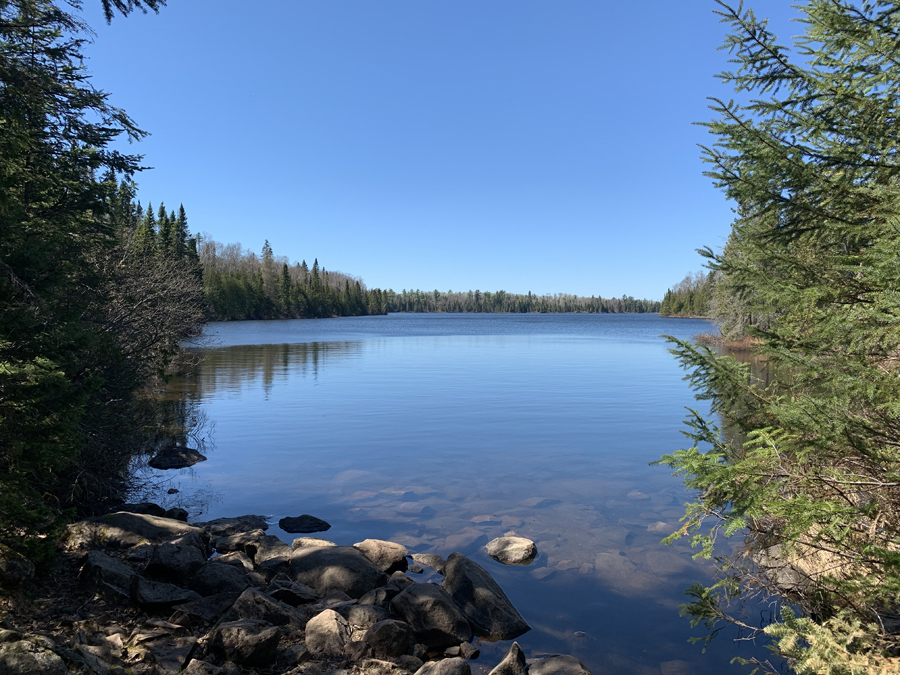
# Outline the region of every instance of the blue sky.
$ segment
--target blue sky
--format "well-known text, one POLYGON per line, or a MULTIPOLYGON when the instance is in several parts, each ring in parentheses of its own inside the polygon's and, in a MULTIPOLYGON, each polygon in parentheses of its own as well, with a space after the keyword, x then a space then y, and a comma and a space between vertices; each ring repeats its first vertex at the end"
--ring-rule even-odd
MULTIPOLYGON (((86 52, 95 83, 152 135, 135 148, 154 169, 138 175, 141 201, 186 207, 191 229, 259 251, 267 238, 277 254, 358 275, 371 287, 506 291, 662 298, 665 289, 702 264, 694 248, 723 245, 732 217, 730 206, 704 175, 698 144, 708 142, 706 130, 691 123, 709 119, 706 96, 730 97, 714 76, 726 66, 726 53, 717 50, 725 34, 712 0, 612 3, 599 0, 307 1, 172 0, 159 14, 136 15, 104 24, 97 0, 86 0, 85 17, 98 35, 86 52)), ((749 3, 760 16, 769 16, 781 38, 801 32, 787 0, 749 3)))

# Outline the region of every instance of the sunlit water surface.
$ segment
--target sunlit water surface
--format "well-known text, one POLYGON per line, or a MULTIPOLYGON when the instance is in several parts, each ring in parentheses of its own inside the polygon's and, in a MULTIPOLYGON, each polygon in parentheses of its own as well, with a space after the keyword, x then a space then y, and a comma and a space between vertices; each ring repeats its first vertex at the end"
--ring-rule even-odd
MULTIPOLYGON (((763 656, 762 647, 734 642, 735 633, 720 634, 705 653, 687 638, 702 634, 677 613, 689 583, 710 581, 709 565, 695 561, 686 541, 667 547, 659 541, 677 527, 688 493, 666 469, 648 464, 683 445, 685 406, 699 407, 660 334, 688 338, 711 329, 706 321, 641 315, 435 315, 218 323, 208 325, 196 372, 169 382, 168 394, 193 400, 207 419, 205 451, 209 460, 188 470, 163 473, 164 487, 181 490, 167 500, 192 510, 192 521, 248 513, 268 515, 272 532, 288 543, 295 537, 277 528, 280 517, 308 513, 327 520, 333 528, 322 536, 346 546, 370 537, 401 542, 413 552, 463 552, 489 570, 533 629, 517 640, 529 657, 550 653, 572 653, 597 675, 629 673, 673 675, 746 672, 746 667, 728 664, 733 656, 763 656), (492 560, 482 551, 486 541, 510 532, 535 540, 540 554, 530 567, 506 567, 492 560)), ((482 644, 482 657, 471 665, 491 669, 510 643, 482 644)))

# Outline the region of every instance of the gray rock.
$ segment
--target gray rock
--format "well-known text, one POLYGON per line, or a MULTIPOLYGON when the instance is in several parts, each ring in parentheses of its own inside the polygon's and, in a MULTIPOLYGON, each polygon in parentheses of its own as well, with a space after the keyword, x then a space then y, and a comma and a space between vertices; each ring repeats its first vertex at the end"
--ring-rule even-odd
POLYGON ((400 592, 395 589, 389 589, 385 587, 381 587, 373 590, 362 596, 358 601, 358 605, 374 605, 386 609, 390 609, 390 604, 393 599, 400 592))
POLYGON ((472 640, 473 634, 471 626, 450 597, 441 587, 431 584, 413 584, 394 598, 391 604, 392 610, 412 627, 418 642, 428 647, 441 649, 472 640))
POLYGON ((143 503, 124 504, 115 509, 115 511, 122 512, 127 512, 154 516, 159 517, 166 517, 166 510, 154 503, 150 502, 141 502, 143 503))
POLYGON ((242 593, 250 584, 245 572, 233 566, 219 563, 208 562, 191 577, 188 587, 203 596, 208 596, 220 593, 242 593))
POLYGON ((367 629, 363 639, 376 657, 396 657, 407 653, 416 641, 412 628, 405 622, 389 619, 378 622, 367 629))
POLYGON ((169 543, 163 543, 155 548, 145 569, 145 573, 149 578, 182 585, 186 584, 189 578, 199 570, 206 563, 206 556, 196 547, 189 545, 169 543))
POLYGON ((266 531, 269 526, 264 516, 254 515, 246 515, 230 518, 220 518, 201 523, 196 523, 196 526, 203 528, 214 538, 226 537, 238 534, 259 530, 266 531))
POLYGON ((393 573, 389 579, 385 587, 389 591, 394 591, 397 593, 401 592, 406 588, 416 582, 403 573, 398 571, 393 573))
MULTIPOLYGON (((193 622, 215 623, 226 611, 231 608, 239 596, 239 593, 225 592, 207 596, 191 602, 179 604, 173 607, 174 611, 189 618, 193 622)), ((172 623, 179 623, 173 619, 178 618, 173 614, 172 623)))
POLYGON ((499 586, 481 566, 459 553, 453 553, 449 557, 445 566, 442 586, 462 611, 477 635, 496 640, 507 640, 515 638, 531 629, 514 607, 506 595, 499 586))
POLYGON ((289 605, 295 607, 316 602, 318 597, 314 590, 304 584, 284 579, 274 579, 270 585, 265 589, 265 593, 274 599, 289 605))
POLYGON ((526 675, 527 666, 526 665, 526 659, 524 654, 518 643, 513 642, 508 652, 504 658, 494 669, 490 671, 489 675, 526 675))
POLYGON ((212 542, 214 547, 218 553, 239 552, 244 552, 247 545, 251 544, 255 546, 261 538, 267 536, 262 529, 257 529, 252 531, 242 532, 225 536, 212 536, 212 542))
POLYGON ((162 668, 164 672, 177 673, 182 671, 198 639, 192 636, 184 637, 174 637, 169 636, 142 643, 152 655, 157 664, 162 668))
POLYGON ((254 564, 258 566, 268 560, 275 558, 282 558, 286 560, 290 559, 292 552, 291 547, 276 537, 271 535, 262 535, 255 540, 245 544, 244 549, 245 553, 253 560, 254 564))
POLYGON ((168 470, 186 468, 194 465, 199 462, 206 461, 207 458, 196 450, 178 446, 172 446, 163 450, 148 461, 148 465, 153 468, 160 470, 168 470))
POLYGON ((103 584, 107 584, 122 590, 123 594, 127 596, 135 573, 130 566, 100 551, 90 551, 86 557, 80 572, 80 579, 82 584, 96 592, 103 590, 103 584))
POLYGON ((533 541, 522 537, 504 536, 492 540, 486 546, 486 551, 491 558, 506 565, 528 565, 533 562, 537 554, 537 549, 533 541))
POLYGON ((362 551, 376 567, 388 574, 398 571, 403 572, 408 568, 407 556, 409 555, 407 548, 399 544, 387 541, 375 539, 367 539, 362 542, 357 543, 353 546, 362 551))
POLYGON ((310 654, 308 649, 305 644, 293 644, 279 649, 276 661, 279 666, 284 669, 292 669, 298 665, 310 659, 310 654))
POLYGON ((295 580, 311 587, 320 595, 324 596, 334 591, 341 591, 353 598, 358 598, 385 583, 385 575, 360 551, 352 547, 329 547, 301 548, 293 550, 291 558, 291 572, 295 580))
POLYGON ((174 507, 165 511, 165 517, 186 522, 187 522, 189 516, 189 512, 182 508, 178 507, 174 507))
POLYGON ((70 675, 70 671, 60 657, 45 645, 28 640, 20 640, 0 644, 0 674, 5 675, 70 675))
POLYGON ((279 522, 279 527, 286 532, 291 533, 310 533, 327 531, 332 526, 325 521, 313 516, 305 514, 295 517, 288 517, 282 518, 279 522))
POLYGON ((460 645, 460 655, 469 660, 473 660, 477 659, 480 655, 480 649, 476 647, 476 646, 469 642, 465 642, 460 645))
POLYGON ((418 564, 408 565, 407 572, 417 574, 424 574, 424 568, 418 564))
POLYGON ((285 576, 290 574, 290 560, 289 556, 279 556, 267 559, 260 563, 257 568, 257 572, 265 579, 267 583, 278 576, 285 576))
POLYGON ((373 605, 367 605, 351 604, 334 608, 348 621, 352 628, 366 629, 381 621, 397 618, 393 614, 386 609, 373 605))
POLYGON ((528 675, 591 675, 590 671, 575 657, 568 655, 553 655, 533 660, 530 664, 528 670, 528 675))
POLYGON ((471 669, 467 661, 460 657, 453 657, 440 660, 427 662, 417 671, 415 675, 471 675, 471 669))
POLYGON ((88 519, 69 525, 67 529, 66 544, 70 549, 81 550, 106 547, 113 548, 128 548, 148 543, 158 543, 172 538, 191 533, 202 534, 202 530, 181 521, 149 515, 123 512, 117 512, 112 514, 88 519))
POLYGON ((262 620, 274 625, 280 626, 289 624, 297 626, 302 629, 307 623, 309 616, 297 609, 270 597, 258 589, 248 587, 235 602, 225 620, 232 619, 231 614, 235 614, 234 618, 262 620))
POLYGON ((305 638, 306 645, 311 654, 318 656, 339 657, 344 655, 345 646, 349 642, 351 633, 348 622, 336 612, 330 609, 326 609, 311 619, 306 625, 305 638))
POLYGON ((247 619, 222 623, 210 633, 209 647, 214 653, 243 666, 254 667, 266 667, 272 664, 276 657, 280 635, 278 629, 262 621, 247 619))
POLYGON ((130 596, 135 603, 146 609, 161 609, 170 608, 176 605, 200 599, 200 595, 194 591, 182 588, 169 583, 150 581, 136 575, 132 579, 130 589, 130 596))
POLYGON ((192 659, 184 670, 182 675, 222 675, 223 669, 204 661, 196 659, 192 659))
POLYGON ((440 574, 442 574, 444 566, 446 563, 445 559, 439 555, 426 553, 415 553, 411 556, 414 562, 430 567, 440 574))
POLYGON ((225 564, 230 565, 244 571, 245 573, 253 571, 254 567, 252 562, 248 556, 242 551, 234 551, 229 553, 211 558, 208 562, 219 564, 225 564))
POLYGON ((305 548, 324 546, 336 546, 337 544, 327 540, 314 537, 300 537, 294 539, 292 543, 292 549, 305 548))

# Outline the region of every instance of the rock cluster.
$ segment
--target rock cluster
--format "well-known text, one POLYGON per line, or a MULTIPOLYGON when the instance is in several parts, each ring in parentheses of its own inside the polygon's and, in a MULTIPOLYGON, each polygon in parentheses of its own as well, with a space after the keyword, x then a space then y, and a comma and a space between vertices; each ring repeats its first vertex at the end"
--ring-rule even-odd
MULTIPOLYGON (((113 623, 78 630, 70 643, 58 644, 45 637, 0 629, 0 673, 132 673, 136 675, 235 675, 248 672, 287 673, 294 675, 341 671, 351 675, 471 675, 468 660, 480 656, 474 639, 511 640, 531 629, 484 567, 456 552, 445 561, 434 556, 419 560, 441 570, 443 583, 417 583, 405 573, 414 569, 405 546, 372 538, 348 547, 312 537, 300 538, 291 546, 266 533, 268 525, 262 516, 245 516, 192 524, 162 516, 146 507, 81 521, 69 527, 67 547, 83 554, 79 581, 86 591, 141 611, 145 623, 129 631, 113 623)), ((536 660, 529 666, 519 645, 514 642, 506 658, 492 671, 492 675, 525 675, 527 668, 537 674, 590 675, 574 657, 558 656, 536 660)))

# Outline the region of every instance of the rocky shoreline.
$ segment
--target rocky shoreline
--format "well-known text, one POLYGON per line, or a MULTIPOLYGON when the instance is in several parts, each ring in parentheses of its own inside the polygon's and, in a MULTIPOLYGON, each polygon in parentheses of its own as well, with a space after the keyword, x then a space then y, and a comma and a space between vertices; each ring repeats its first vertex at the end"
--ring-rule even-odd
MULTIPOLYGON (((239 673, 281 674, 468 675, 473 671, 495 675, 591 675, 573 656, 551 655, 529 661, 515 641, 500 664, 470 663, 480 656, 479 641, 514 640, 531 629, 487 570, 458 552, 445 559, 433 554, 411 554, 400 544, 371 538, 347 547, 317 537, 301 536, 290 545, 267 533, 266 518, 250 515, 189 524, 185 512, 143 504, 73 524, 68 528, 63 556, 71 562, 68 574, 59 573, 57 594, 78 605, 50 610, 43 623, 16 621, 11 611, 0 620, 0 675, 65 674, 128 675, 235 675, 239 673)), ((536 553, 525 539, 495 543, 489 555, 508 564, 525 564, 536 553)), ((25 581, 34 572, 8 552, 0 557, 0 582, 25 581)))

